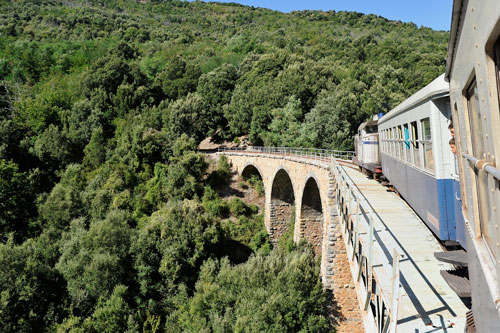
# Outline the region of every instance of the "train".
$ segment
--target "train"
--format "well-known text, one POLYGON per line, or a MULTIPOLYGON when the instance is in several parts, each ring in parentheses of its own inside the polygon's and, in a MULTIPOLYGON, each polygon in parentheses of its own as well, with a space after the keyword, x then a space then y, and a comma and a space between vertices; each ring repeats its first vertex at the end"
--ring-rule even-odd
POLYGON ((384 115, 380 113, 367 122, 363 122, 358 128, 358 133, 354 136, 355 155, 353 158, 353 162, 359 166, 360 170, 377 178, 382 174, 382 169, 380 164, 379 135, 377 125, 378 119, 384 115))
POLYGON ((381 172, 440 240, 446 245, 456 245, 464 250, 471 301, 471 311, 468 315, 466 332, 500 332, 500 194, 500 171, 496 162, 500 155, 500 1, 490 0, 454 0, 445 73, 406 100, 381 118, 361 124, 355 137, 356 163, 368 173, 381 172), (376 142, 372 146, 363 142, 376 142))
POLYGON ((448 128, 451 121, 451 112, 449 100, 449 84, 445 82, 443 74, 382 117, 361 124, 355 139, 356 157, 354 161, 363 170, 377 177, 377 173, 381 173, 407 202, 433 232, 445 245, 466 247, 464 221, 461 211, 461 197, 455 157, 448 146, 452 135, 448 128))

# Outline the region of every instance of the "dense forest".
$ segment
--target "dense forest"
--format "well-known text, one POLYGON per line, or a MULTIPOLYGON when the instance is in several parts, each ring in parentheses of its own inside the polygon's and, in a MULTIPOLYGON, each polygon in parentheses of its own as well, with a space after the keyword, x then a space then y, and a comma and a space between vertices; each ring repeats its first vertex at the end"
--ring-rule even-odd
MULTIPOLYGON (((237 198, 222 198, 219 191, 230 180, 230 167, 224 157, 215 165, 197 151, 197 144, 206 137, 232 141, 245 134, 253 145, 276 145, 350 149, 355 128, 372 114, 388 111, 444 71, 448 33, 352 12, 299 11, 288 14, 233 4, 176 1, 85 0, 17 1, 0 0, 0 332, 66 331, 87 332, 201 332, 264 331, 283 332, 332 331, 335 323, 328 313, 327 294, 321 287, 318 262, 308 244, 294 245, 289 234, 275 249, 269 242, 263 223, 262 210, 237 198)), ((259 179, 249 179, 247 184, 262 192, 259 179)))

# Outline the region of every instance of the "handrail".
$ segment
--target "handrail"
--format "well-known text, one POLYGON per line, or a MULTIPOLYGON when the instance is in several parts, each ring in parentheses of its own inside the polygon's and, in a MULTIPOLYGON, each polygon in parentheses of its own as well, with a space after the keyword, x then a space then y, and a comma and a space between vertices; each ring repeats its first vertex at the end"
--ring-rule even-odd
POLYGON ((500 181, 500 170, 498 169, 493 165, 489 163, 484 160, 481 160, 471 155, 464 153, 463 152, 462 156, 473 164, 476 168, 484 170, 487 173, 491 175, 495 178, 500 181))
MULTIPOLYGON (((348 258, 356 265, 358 273, 357 278, 363 293, 364 298, 364 310, 370 312, 372 311, 369 305, 374 295, 376 295, 382 300, 384 308, 388 309, 387 318, 376 318, 379 311, 371 313, 377 328, 377 332, 395 332, 398 313, 398 308, 400 293, 400 282, 399 255, 395 249, 391 263, 388 259, 385 263, 386 269, 392 271, 391 290, 385 293, 381 290, 377 288, 373 289, 372 284, 373 280, 377 281, 377 277, 373 273, 373 252, 375 246, 381 248, 376 237, 374 237, 374 225, 379 217, 374 213, 374 209, 357 188, 345 171, 338 163, 332 160, 332 170, 338 185, 337 202, 340 214, 340 220, 343 225, 342 229, 345 230, 344 240, 348 251, 353 253, 348 258), (363 224, 365 230, 368 234, 368 243, 360 247, 358 245, 360 238, 360 224, 363 224), (339 193, 340 191, 344 200, 340 200, 339 193)), ((375 307, 382 305, 376 303, 375 307)))
POLYGON ((325 160, 329 161, 331 157, 336 159, 347 160, 351 160, 355 155, 355 151, 348 151, 334 150, 315 148, 284 147, 271 147, 249 146, 243 147, 221 147, 217 150, 220 152, 235 152, 239 151, 250 152, 264 153, 279 154, 289 156, 299 156, 305 158, 325 160))

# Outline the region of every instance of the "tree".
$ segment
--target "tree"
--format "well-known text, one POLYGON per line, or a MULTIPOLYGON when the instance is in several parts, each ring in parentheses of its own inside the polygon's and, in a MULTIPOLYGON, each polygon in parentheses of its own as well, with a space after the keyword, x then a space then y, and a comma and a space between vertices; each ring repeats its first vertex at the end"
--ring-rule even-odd
POLYGON ((63 237, 64 243, 61 249, 61 256, 56 266, 57 270, 62 274, 67 282, 67 289, 76 313, 85 315, 89 314, 100 297, 108 298, 119 284, 128 285, 130 277, 130 265, 129 250, 132 232, 128 224, 129 217, 127 213, 122 211, 111 211, 105 219, 92 224, 87 231, 84 218, 76 219, 72 221, 70 230, 63 237))
POLYGON ((269 131, 263 134, 265 145, 276 146, 288 146, 295 147, 300 146, 297 141, 301 125, 300 120, 302 116, 301 102, 294 96, 290 96, 286 105, 282 108, 273 109, 272 113, 273 119, 269 126, 269 131))
POLYGON ((83 164, 91 168, 96 168, 102 164, 105 160, 106 156, 106 148, 105 141, 103 137, 103 133, 102 128, 98 127, 93 130, 90 141, 87 145, 84 150, 85 155, 83 159, 83 164))
POLYGON ((176 56, 168 62, 164 70, 156 77, 155 84, 161 88, 164 95, 164 98, 174 100, 187 95, 189 93, 195 91, 201 71, 197 65, 192 62, 186 62, 181 56, 176 56))
POLYGON ((81 193, 84 189, 85 183, 82 173, 82 169, 80 165, 76 164, 72 164, 67 167, 63 174, 59 183, 55 185, 53 189, 39 208, 40 216, 43 221, 44 227, 49 226, 60 231, 66 230, 69 226, 71 221, 76 218, 84 215, 81 193))
POLYGON ((47 230, 37 238, 30 239, 20 245, 16 245, 11 237, 6 243, 0 243, 0 283, 1 287, 0 298, 0 321, 2 325, 2 331, 13 332, 47 331, 54 324, 61 320, 65 313, 64 307, 68 296, 64 287, 64 280, 54 267, 58 257, 58 234, 47 230))
POLYGON ((134 255, 134 267, 137 272, 137 282, 139 286, 137 301, 141 309, 147 308, 154 314, 168 314, 175 308, 174 295, 178 294, 184 284, 190 291, 194 287, 201 265, 207 258, 214 257, 219 250, 222 239, 222 232, 219 225, 206 214, 200 204, 192 201, 173 201, 151 215, 138 234, 132 248, 134 255))
POLYGON ((312 250, 298 249, 289 254, 274 249, 268 256, 257 255, 252 257, 245 263, 232 267, 227 258, 220 261, 209 260, 203 265, 194 295, 186 306, 180 309, 176 316, 171 317, 172 322, 167 322, 168 327, 177 327, 181 331, 236 331, 269 332, 329 332, 329 325, 322 306, 326 299, 319 277, 319 267, 315 262, 312 250))
POLYGON ((223 106, 229 103, 238 77, 237 74, 237 69, 231 64, 225 64, 208 73, 201 76, 198 83, 197 91, 201 96, 204 102, 205 107, 205 111, 203 115, 204 119, 205 128, 203 128, 203 134, 206 136, 212 136, 216 133, 218 129, 224 129, 227 125, 227 121, 224 117, 223 106))
POLYGON ((29 223, 29 219, 34 215, 34 189, 32 176, 27 173, 20 172, 17 164, 13 162, 0 159, 0 236, 6 239, 9 233, 14 233, 15 239, 18 241, 22 240, 33 232, 29 223))

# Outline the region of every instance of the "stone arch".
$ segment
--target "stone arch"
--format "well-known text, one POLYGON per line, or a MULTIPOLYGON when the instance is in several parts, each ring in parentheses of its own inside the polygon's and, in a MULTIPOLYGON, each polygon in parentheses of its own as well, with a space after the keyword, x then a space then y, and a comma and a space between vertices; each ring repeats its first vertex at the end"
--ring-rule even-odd
POLYGON ((258 176, 262 181, 263 179, 263 177, 261 172, 258 167, 251 163, 247 163, 244 167, 241 173, 242 178, 247 179, 254 175, 258 176))
POLYGON ((272 183, 270 203, 270 217, 269 234, 271 243, 276 244, 283 235, 290 230, 290 226, 293 226, 294 222, 293 218, 295 213, 295 198, 294 191, 291 179, 288 173, 284 168, 280 168, 275 175, 272 183))
POLYGON ((307 180, 303 190, 299 222, 299 229, 300 239, 304 239, 313 245, 314 250, 317 255, 321 254, 323 234, 323 207, 318 182, 315 176, 310 176, 307 180))

